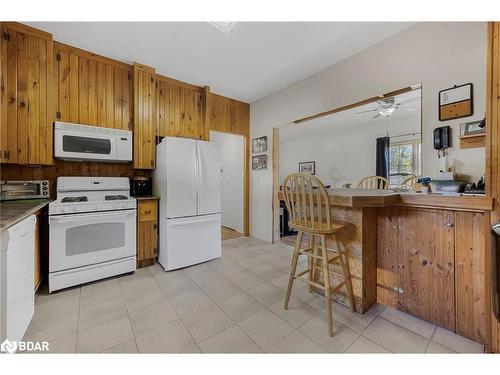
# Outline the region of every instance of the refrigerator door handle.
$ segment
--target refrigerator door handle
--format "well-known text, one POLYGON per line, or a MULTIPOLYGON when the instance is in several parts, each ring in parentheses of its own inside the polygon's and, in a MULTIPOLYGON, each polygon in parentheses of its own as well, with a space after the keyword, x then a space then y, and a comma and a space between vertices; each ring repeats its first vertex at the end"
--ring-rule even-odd
POLYGON ((194 192, 195 196, 194 196, 196 207, 196 215, 200 214, 199 213, 199 194, 200 174, 200 155, 198 147, 198 142, 195 142, 195 188, 194 192))
POLYGON ((199 208, 200 204, 199 199, 199 191, 202 187, 200 185, 202 181, 202 171, 201 156, 201 152, 199 148, 198 142, 197 142, 196 146, 197 158, 196 156, 197 162, 197 184, 196 182, 197 190, 197 200, 196 198, 197 205, 197 213, 199 216, 200 212, 199 208))

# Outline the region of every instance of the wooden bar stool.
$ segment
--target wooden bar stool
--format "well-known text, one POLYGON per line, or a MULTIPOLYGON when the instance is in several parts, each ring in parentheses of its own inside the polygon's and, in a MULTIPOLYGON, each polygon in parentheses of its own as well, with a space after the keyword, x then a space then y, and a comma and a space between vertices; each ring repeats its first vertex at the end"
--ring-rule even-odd
POLYGON ((369 176, 362 178, 358 183, 357 188, 368 189, 377 189, 382 190, 389 189, 390 184, 389 182, 386 178, 379 176, 369 176))
POLYGON ((303 173, 294 173, 285 178, 283 184, 283 190, 285 201, 290 217, 289 225, 298 231, 298 234, 292 258, 290 276, 283 307, 287 309, 294 280, 299 279, 308 283, 310 292, 314 286, 325 291, 329 335, 333 337, 332 310, 331 296, 340 289, 345 286, 351 309, 354 311, 355 305, 350 271, 345 246, 342 246, 336 235, 345 225, 334 223, 331 208, 327 191, 323 183, 317 178, 311 175, 303 173), (305 254, 308 258, 308 268, 297 273, 298 257, 305 254), (334 274, 342 280, 338 285, 332 286, 330 280, 330 274, 334 274), (309 247, 305 249, 300 249, 305 233, 309 238, 309 247), (329 266, 334 263, 339 264, 342 274, 333 272, 329 266), (336 246, 335 250, 327 248, 327 240, 330 236, 336 246), (316 274, 319 270, 322 274, 322 283, 316 281, 316 274), (320 246, 314 244, 317 237, 320 241, 320 246))

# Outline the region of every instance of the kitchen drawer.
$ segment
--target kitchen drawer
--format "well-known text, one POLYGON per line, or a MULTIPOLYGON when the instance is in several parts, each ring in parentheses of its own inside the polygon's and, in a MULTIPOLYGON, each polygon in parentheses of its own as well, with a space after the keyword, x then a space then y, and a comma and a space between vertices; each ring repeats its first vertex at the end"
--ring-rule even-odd
POLYGON ((157 203, 158 202, 155 201, 151 202, 141 202, 139 203, 138 212, 138 217, 139 221, 156 221, 157 219, 157 203))

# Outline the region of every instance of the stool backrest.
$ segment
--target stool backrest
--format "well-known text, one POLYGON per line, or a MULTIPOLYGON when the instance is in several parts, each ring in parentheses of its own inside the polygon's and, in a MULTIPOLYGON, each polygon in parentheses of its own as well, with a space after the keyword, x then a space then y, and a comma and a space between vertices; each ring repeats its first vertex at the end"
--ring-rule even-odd
POLYGON ((407 177, 403 180, 401 185, 406 185, 412 188, 412 189, 414 188, 417 181, 417 177, 413 175, 407 177))
POLYGON ((289 213, 291 227, 300 227, 304 229, 318 229, 326 226, 328 229, 332 223, 331 208, 327 191, 323 183, 317 177, 304 173, 296 173, 286 176, 283 182, 283 192, 287 209, 289 213))
POLYGON ((389 189, 389 182, 386 178, 379 176, 367 176, 360 180, 357 186, 357 188, 368 189, 379 189, 383 190, 385 189, 389 189))

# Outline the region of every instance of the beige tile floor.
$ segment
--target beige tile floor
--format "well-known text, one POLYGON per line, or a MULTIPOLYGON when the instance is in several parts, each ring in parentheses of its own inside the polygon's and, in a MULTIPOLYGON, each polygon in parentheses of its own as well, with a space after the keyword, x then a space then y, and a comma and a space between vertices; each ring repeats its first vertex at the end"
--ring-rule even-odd
POLYGON ((285 288, 287 284, 291 247, 284 244, 272 245, 249 237, 223 241, 223 256, 219 259, 181 270, 165 273, 159 265, 138 270, 135 274, 113 278, 63 291, 52 295, 42 292, 36 300, 35 315, 24 340, 49 340, 51 352, 60 353, 245 353, 390 353, 483 353, 483 346, 422 320, 382 305, 376 305, 368 312, 362 315, 351 311, 338 303, 334 303, 334 338, 327 335, 324 298, 310 292, 299 280, 295 283, 289 310, 284 310, 282 306, 285 288))

